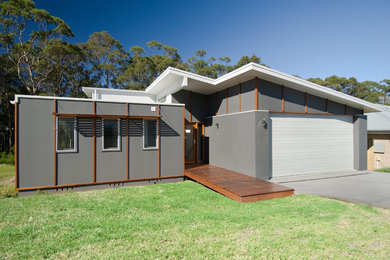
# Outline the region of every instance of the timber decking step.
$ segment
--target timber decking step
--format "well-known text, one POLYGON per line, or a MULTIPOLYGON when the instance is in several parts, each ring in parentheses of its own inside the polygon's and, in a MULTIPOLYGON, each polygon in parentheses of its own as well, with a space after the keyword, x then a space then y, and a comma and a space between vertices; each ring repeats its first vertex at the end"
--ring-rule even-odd
POLYGON ((205 165, 186 165, 185 176, 194 180, 234 200, 241 202, 251 202, 291 196, 295 190, 278 184, 273 183, 253 177, 212 165, 207 164, 205 165))

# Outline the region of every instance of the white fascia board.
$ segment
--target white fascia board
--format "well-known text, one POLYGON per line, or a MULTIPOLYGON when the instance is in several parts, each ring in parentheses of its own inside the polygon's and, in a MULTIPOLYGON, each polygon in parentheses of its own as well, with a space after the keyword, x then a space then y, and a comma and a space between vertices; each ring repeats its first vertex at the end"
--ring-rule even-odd
POLYGON ((187 77, 183 77, 181 78, 180 78, 175 82, 169 86, 163 89, 157 96, 157 100, 159 100, 159 99, 172 94, 176 92, 182 88, 188 85, 188 79, 187 77))
POLYGON ((157 102, 130 102, 114 100, 95 100, 88 98, 74 98, 64 97, 48 96, 44 96, 24 95, 15 95, 15 99, 13 101, 9 101, 13 104, 15 103, 19 103, 19 99, 21 98, 32 99, 56 100, 75 101, 93 102, 93 101, 105 103, 121 103, 123 104, 130 103, 150 105, 157 105, 178 106, 184 106, 185 104, 176 103, 172 104, 163 103, 157 102))

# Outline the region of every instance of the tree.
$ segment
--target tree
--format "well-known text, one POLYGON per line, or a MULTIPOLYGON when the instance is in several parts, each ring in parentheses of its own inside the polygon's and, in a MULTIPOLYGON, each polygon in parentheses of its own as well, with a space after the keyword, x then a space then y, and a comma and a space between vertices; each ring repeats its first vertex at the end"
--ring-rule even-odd
POLYGON ((98 87, 103 87, 110 88, 113 84, 116 88, 116 78, 121 68, 128 57, 128 55, 123 49, 121 44, 116 40, 106 31, 96 32, 89 36, 89 40, 83 46, 87 54, 92 66, 92 72, 94 76, 100 79, 98 83, 98 87))
POLYGON ((20 81, 26 88, 30 94, 34 94, 39 91, 43 83, 47 80, 48 76, 52 71, 47 61, 47 57, 44 50, 52 44, 52 39, 67 37, 72 37, 73 33, 69 27, 62 19, 52 16, 46 11, 42 9, 36 9, 33 1, 29 0, 11 0, 0 3, 1 15, 0 21, 1 29, 1 46, 5 51, 9 59, 16 68, 18 77, 20 81), (26 32, 31 32, 28 36, 24 36, 26 32))

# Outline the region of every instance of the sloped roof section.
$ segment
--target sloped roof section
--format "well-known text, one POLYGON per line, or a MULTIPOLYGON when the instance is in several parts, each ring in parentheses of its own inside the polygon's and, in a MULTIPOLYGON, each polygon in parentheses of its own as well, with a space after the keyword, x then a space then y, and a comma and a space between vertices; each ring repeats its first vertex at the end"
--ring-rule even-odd
POLYGON ((145 92, 158 98, 174 93, 182 89, 186 89, 195 92, 208 95, 243 82, 250 80, 256 77, 281 85, 327 99, 359 109, 363 110, 365 113, 381 111, 381 108, 374 104, 316 84, 305 80, 255 63, 250 63, 216 79, 213 79, 170 67, 161 74, 145 91, 145 92))
POLYGON ((382 108, 383 112, 372 113, 368 113, 367 116, 367 131, 373 133, 390 133, 390 106, 380 105, 378 105, 382 108))

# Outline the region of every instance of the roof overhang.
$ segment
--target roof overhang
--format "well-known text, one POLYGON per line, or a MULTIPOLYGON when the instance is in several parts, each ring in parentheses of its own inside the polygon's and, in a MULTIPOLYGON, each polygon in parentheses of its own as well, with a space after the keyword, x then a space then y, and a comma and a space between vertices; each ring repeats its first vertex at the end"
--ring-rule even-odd
POLYGON ((188 90, 202 94, 208 95, 235 85, 252 79, 256 77, 271 82, 304 92, 327 99, 359 109, 365 112, 378 112, 383 110, 374 104, 337 91, 329 88, 324 87, 294 76, 286 74, 276 70, 254 63, 250 63, 216 79, 213 79, 170 67, 163 72, 145 91, 147 94, 155 95, 157 99, 165 95, 174 93, 182 89, 188 90))

